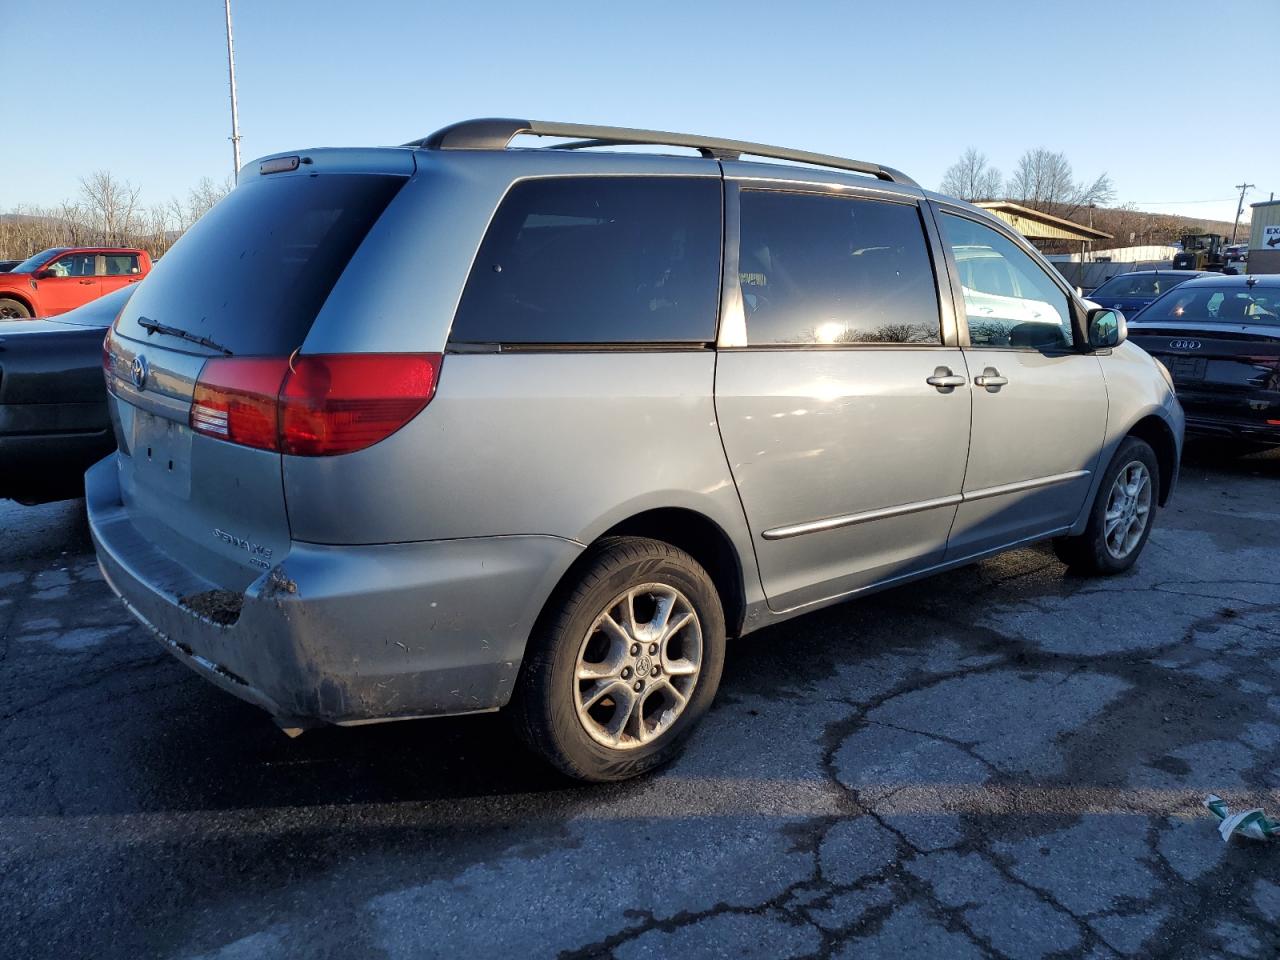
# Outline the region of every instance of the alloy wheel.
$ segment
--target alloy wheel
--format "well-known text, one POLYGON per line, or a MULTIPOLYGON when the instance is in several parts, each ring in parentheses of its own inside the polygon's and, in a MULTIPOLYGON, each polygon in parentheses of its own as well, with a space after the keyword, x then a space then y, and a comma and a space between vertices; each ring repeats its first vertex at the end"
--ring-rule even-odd
POLYGON ((581 643, 575 667, 574 686, 578 718, 587 732, 595 741, 613 749, 633 749, 650 743, 670 728, 688 705, 702 667, 703 635, 697 612, 684 593, 666 584, 649 583, 629 588, 611 601, 594 621, 581 643))
POLYGON ((1109 493, 1104 516, 1104 538, 1107 551, 1114 559, 1123 560, 1138 546, 1150 520, 1152 500, 1152 479, 1150 471, 1145 463, 1135 459, 1122 468, 1116 478, 1109 493))

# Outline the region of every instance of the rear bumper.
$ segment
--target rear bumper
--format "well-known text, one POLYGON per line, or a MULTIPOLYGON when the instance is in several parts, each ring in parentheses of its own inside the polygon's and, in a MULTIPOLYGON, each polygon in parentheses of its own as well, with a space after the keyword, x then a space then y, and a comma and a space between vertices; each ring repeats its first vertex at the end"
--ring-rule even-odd
POLYGON ((1193 417, 1187 416, 1187 434, 1197 436, 1226 438, 1259 443, 1280 444, 1280 426, 1274 426, 1253 422, 1201 416, 1193 417))
POLYGON ((218 686, 294 725, 345 724, 498 709, 510 698, 527 639, 546 597, 583 547, 576 542, 548 536, 492 537, 369 546, 334 546, 294 543, 284 560, 240 594, 214 593, 212 606, 199 600, 216 586, 198 578, 138 533, 121 501, 114 456, 93 466, 84 479, 90 527, 104 577, 130 610, 178 658, 218 686))
POLYGON ((1200 389, 1187 389, 1182 398, 1187 420, 1188 434, 1270 443, 1280 443, 1280 395, 1271 390, 1216 392, 1200 389), (1273 425, 1266 420, 1277 420, 1273 425))

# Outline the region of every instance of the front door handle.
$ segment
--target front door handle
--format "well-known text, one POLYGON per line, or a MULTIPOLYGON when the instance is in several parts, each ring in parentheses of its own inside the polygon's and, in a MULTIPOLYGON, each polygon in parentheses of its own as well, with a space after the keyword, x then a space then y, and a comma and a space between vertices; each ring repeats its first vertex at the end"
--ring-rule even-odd
POLYGON ((1008 384, 1008 379, 1000 375, 998 370, 995 367, 987 366, 981 375, 974 378, 974 385, 984 387, 993 392, 1008 384))
POLYGON ((964 376, 955 374, 948 366, 937 366, 932 376, 926 377, 926 383, 937 388, 941 392, 947 393, 957 387, 962 386, 967 382, 964 376))
POLYGON ((89 285, 94 283, 94 280, 86 279, 82 279, 78 282, 83 285, 89 285))

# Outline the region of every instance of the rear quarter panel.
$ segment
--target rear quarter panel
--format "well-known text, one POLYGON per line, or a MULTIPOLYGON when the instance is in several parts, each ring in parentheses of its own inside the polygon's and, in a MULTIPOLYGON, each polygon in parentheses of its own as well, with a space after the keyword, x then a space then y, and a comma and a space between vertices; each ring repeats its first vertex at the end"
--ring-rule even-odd
POLYGON ((700 512, 719 525, 737 545, 744 568, 755 564, 742 510, 721 445, 712 397, 716 355, 710 350, 666 352, 451 354, 444 359, 437 395, 422 414, 387 440, 361 452, 333 458, 284 457, 285 487, 293 538, 318 543, 371 543, 521 534, 553 535, 588 543, 617 523, 649 508, 680 507, 700 512))

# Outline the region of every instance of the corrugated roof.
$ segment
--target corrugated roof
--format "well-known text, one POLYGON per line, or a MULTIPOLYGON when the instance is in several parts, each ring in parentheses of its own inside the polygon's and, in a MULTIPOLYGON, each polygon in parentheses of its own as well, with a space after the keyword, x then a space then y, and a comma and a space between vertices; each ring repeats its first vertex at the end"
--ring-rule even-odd
POLYGON ((1025 236, 1031 238, 1076 240, 1076 241, 1113 239, 1113 235, 1090 227, 1009 201, 984 201, 975 205, 1003 219, 1025 236))

